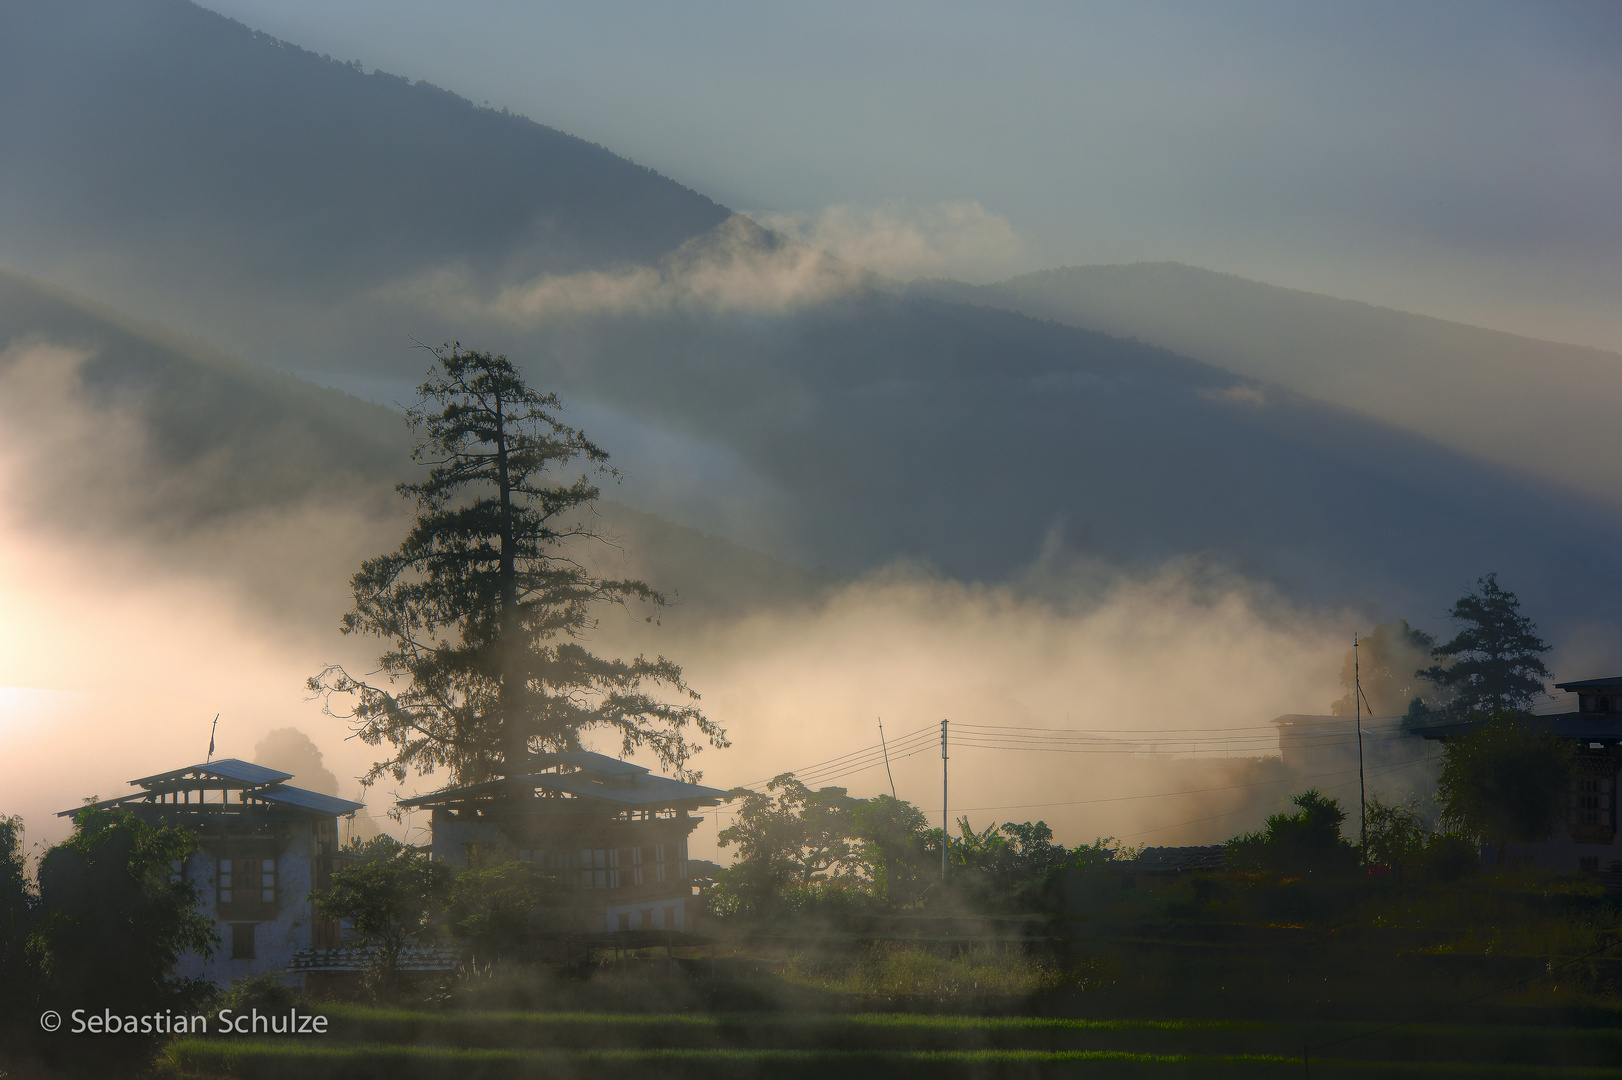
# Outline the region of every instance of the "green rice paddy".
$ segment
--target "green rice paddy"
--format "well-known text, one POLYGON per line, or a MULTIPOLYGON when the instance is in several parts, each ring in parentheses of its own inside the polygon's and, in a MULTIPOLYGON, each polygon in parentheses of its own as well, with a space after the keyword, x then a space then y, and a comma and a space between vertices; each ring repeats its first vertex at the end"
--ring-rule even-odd
POLYGON ((636 1015, 556 1013, 440 1013, 334 1005, 320 1010, 332 1018, 329 1035, 293 1038, 187 1038, 169 1048, 164 1068, 171 1076, 381 1080, 523 1078, 744 1078, 847 1080, 870 1077, 952 1080, 956 1078, 1093 1077, 1405 1076, 1556 1077, 1622 1076, 1622 1029, 1474 1025, 1381 1027, 1369 1024, 1278 1024, 1198 1020, 1107 1020, 871 1014, 636 1015))

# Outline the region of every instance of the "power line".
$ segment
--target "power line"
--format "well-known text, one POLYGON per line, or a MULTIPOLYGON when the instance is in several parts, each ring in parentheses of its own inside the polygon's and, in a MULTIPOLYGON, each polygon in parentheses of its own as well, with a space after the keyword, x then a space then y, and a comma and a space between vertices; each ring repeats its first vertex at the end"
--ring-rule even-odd
MULTIPOLYGON (((1275 803, 1272 801, 1249 806, 1176 824, 1125 834, 1121 839, 1139 836, 1144 836, 1231 816, 1244 812, 1264 808, 1275 803)), ((1409 761, 1377 767, 1368 771, 1387 770, 1404 767, 1430 760, 1429 758, 1416 758, 1409 761)), ((1330 786, 1330 790, 1351 785, 1349 780, 1342 783, 1330 786)))
MULTIPOLYGON (((1234 735, 1226 738, 1227 745, 1211 747, 1176 745, 1149 746, 1098 739, 1094 733, 1077 730, 964 725, 965 735, 960 736, 960 744, 982 749, 1068 753, 1211 755, 1238 755, 1268 747, 1280 736, 1276 729, 1265 734, 1257 727, 1190 729, 1136 729, 1180 734, 1185 731, 1259 732, 1254 735, 1234 735), (1060 739, 1048 739, 1038 735, 986 736, 975 731, 1056 732, 1060 739)), ((935 744, 935 734, 931 728, 920 728, 896 740, 887 756, 883 742, 792 772, 802 783, 820 785, 884 765, 928 750, 935 744)), ((1352 739, 1346 732, 1305 732, 1290 739, 1289 749, 1302 749, 1347 743, 1352 739)), ((1404 740, 1414 737, 1402 731, 1380 736, 1365 736, 1366 742, 1383 743, 1404 740)), ((1210 737, 1202 739, 1179 739, 1177 743, 1225 741, 1210 737)), ((741 786, 756 788, 773 778, 767 778, 741 786)))
MULTIPOLYGON (((1030 804, 1009 804, 960 808, 963 812, 992 810, 1041 808, 1055 806, 1091 805, 1227 791, 1234 791, 1296 783, 1346 775, 1356 769, 1349 768, 1302 776, 1293 776, 1280 779, 1159 793, 1030 804)), ((1431 757, 1418 757, 1407 761, 1374 766, 1370 771, 1385 771, 1431 761, 1431 757)), ((719 809, 710 812, 734 816, 739 812, 719 809)), ((1213 818, 1203 818, 1183 824, 1192 824, 1213 818)), ((921 749, 927 750, 935 748, 932 742, 921 749)), ((1223 813, 1212 817, 1229 816, 1223 813)), ((1331 787, 1346 786, 1340 783, 1331 787)), ((1257 806, 1271 805, 1266 803, 1257 806)))
MULTIPOLYGON (((1013 809, 1026 809, 1056 806, 1088 805, 1161 798, 1291 784, 1332 777, 1343 776, 1355 770, 1347 768, 1329 772, 1242 784, 1223 785, 1199 789, 1188 789, 1180 791, 1080 800, 1031 804, 1013 804, 962 808, 965 812, 970 811, 1013 809)), ((1431 760, 1428 758, 1418 758, 1395 765, 1406 765, 1431 760)), ((1387 764, 1375 768, 1391 768, 1396 766, 1387 764)))

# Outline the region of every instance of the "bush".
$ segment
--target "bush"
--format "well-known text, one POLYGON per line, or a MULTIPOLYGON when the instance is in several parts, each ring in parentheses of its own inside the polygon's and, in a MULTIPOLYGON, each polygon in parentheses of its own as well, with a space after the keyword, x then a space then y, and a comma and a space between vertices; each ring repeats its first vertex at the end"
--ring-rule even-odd
POLYGON ((1439 833, 1430 836, 1426 841, 1422 853, 1421 864, 1426 875, 1440 881, 1448 882, 1457 881, 1479 872, 1481 865, 1479 850, 1474 842, 1466 837, 1451 833, 1439 833))
POLYGON ((1327 797, 1313 789, 1292 798, 1299 810, 1294 814, 1275 814, 1270 816, 1262 830, 1231 839, 1225 844, 1230 861, 1242 869, 1267 869, 1304 873, 1352 869, 1357 863, 1358 855, 1355 847, 1342 837, 1340 829, 1347 815, 1336 799, 1327 797))
POLYGON ((463 871, 451 882, 446 921, 452 935, 468 944, 475 958, 488 962, 502 956, 529 956, 547 929, 546 915, 555 909, 561 897, 561 887, 555 878, 543 872, 530 863, 513 861, 463 871))
POLYGON ((302 996, 298 990, 284 983, 282 972, 264 972, 259 975, 236 981, 219 1001, 220 1008, 228 1008, 240 1014, 256 1008, 264 1013, 283 1013, 299 1002, 302 996))
POLYGON ((394 991, 399 985, 399 955, 407 944, 427 938, 438 930, 437 916, 444 910, 450 889, 451 870, 442 862, 432 861, 423 853, 406 846, 392 855, 350 865, 334 874, 329 889, 311 895, 322 917, 346 920, 376 950, 368 984, 374 993, 394 991))

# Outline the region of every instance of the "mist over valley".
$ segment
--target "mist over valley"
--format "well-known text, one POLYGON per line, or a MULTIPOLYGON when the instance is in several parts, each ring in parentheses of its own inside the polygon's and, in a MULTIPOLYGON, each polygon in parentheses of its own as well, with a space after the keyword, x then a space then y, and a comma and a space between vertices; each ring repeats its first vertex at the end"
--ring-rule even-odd
MULTIPOLYGON (((179 0, 6 6, 0 51, 0 429, 7 577, 6 756, 37 763, 9 801, 45 839, 68 827, 45 815, 194 753, 211 715, 242 757, 265 732, 293 725, 314 737, 349 797, 372 752, 304 695, 303 679, 331 661, 364 667, 377 643, 337 633, 359 562, 398 543, 411 518, 392 486, 414 475, 402 416, 427 359, 413 344, 452 341, 509 355, 534 387, 556 391, 623 472, 597 511, 618 544, 593 558, 680 598, 655 626, 609 615, 594 633, 602 646, 676 658, 734 741, 696 763, 724 788, 873 744, 878 716, 908 732, 940 720, 1046 727, 1212 731, 1328 709, 1351 632, 1403 617, 1441 634, 1451 601, 1488 571, 1512 585, 1551 643, 1556 677, 1587 677, 1614 653, 1622 490, 1598 429, 1622 393, 1615 354, 1521 338, 1174 265, 1080 266, 979 285, 896 276, 933 260, 1006 262, 1012 232, 979 203, 959 202, 902 226, 880 213, 749 216, 591 142, 442 88, 327 58, 179 0)), ((1207 842, 1256 825, 1286 792, 1270 785, 1211 795, 1235 765, 1214 754, 1141 765, 964 752, 959 792, 974 818, 1044 816, 1068 844, 1107 835, 1207 842), (1127 797, 1201 789, 1163 802, 1127 797)), ((937 763, 923 755, 897 766, 898 792, 930 806, 937 763)), ((872 795, 880 772, 836 780, 872 795)), ((375 815, 395 793, 370 790, 375 815)))

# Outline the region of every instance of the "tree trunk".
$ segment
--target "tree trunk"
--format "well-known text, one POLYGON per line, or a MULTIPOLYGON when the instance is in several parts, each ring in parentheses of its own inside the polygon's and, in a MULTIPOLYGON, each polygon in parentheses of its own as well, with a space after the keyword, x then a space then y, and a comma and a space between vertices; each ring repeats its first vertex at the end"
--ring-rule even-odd
POLYGON ((516 575, 516 558, 511 485, 506 437, 504 404, 498 391, 495 404, 497 418, 496 457, 500 512, 500 538, 499 569, 501 609, 499 655, 501 664, 499 697, 500 705, 500 744, 503 763, 509 773, 521 771, 529 754, 528 733, 522 706, 523 677, 518 655, 522 648, 516 575))

